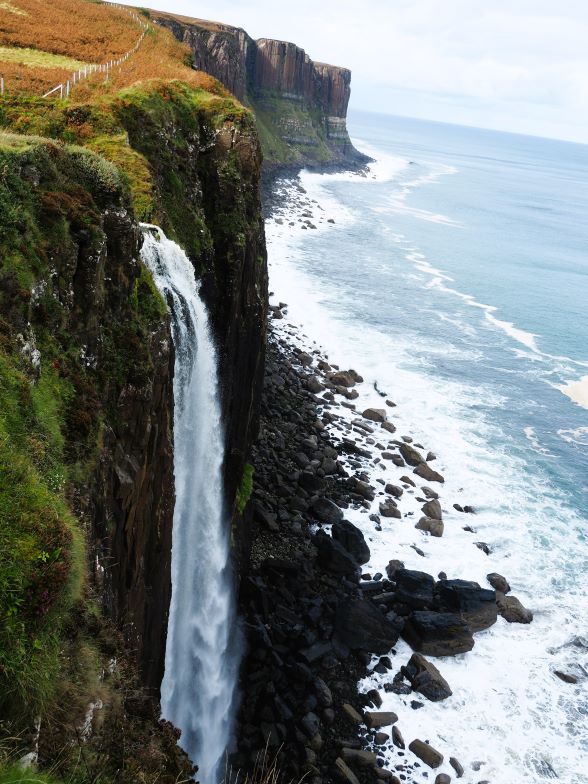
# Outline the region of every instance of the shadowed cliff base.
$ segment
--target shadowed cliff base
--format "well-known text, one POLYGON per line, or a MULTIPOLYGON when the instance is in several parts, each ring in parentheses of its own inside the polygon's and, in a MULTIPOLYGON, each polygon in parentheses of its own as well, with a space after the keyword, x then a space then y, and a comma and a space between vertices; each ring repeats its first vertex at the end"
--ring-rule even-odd
POLYGON ((263 38, 254 41, 243 29, 218 23, 151 11, 150 16, 153 21, 171 30, 176 38, 189 46, 193 54, 193 67, 214 76, 242 102, 253 109, 263 150, 266 172, 290 166, 294 170, 304 167, 319 168, 337 166, 358 168, 370 160, 352 146, 346 126, 346 117, 350 95, 351 73, 350 69, 312 61, 303 49, 293 43, 263 38))

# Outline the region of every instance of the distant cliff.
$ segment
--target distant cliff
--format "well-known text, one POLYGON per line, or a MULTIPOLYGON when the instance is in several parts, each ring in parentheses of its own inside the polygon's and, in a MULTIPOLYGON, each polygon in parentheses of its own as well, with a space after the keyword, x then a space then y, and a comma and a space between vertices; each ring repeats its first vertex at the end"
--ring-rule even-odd
POLYGON ((152 20, 171 30, 177 39, 189 45, 193 53, 193 66, 214 76, 241 101, 252 108, 256 117, 266 165, 293 165, 320 166, 333 163, 361 164, 365 159, 351 144, 346 125, 346 117, 350 95, 351 73, 349 69, 312 61, 302 48, 292 43, 263 38, 255 41, 241 28, 157 12, 150 12, 152 20))

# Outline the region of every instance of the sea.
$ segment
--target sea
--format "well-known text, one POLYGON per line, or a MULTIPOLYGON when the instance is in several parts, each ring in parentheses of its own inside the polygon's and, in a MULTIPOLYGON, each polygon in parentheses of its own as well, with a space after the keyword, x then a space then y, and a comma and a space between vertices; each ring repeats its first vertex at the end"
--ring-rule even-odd
MULTIPOLYGON (((455 776, 448 759, 455 756, 465 768, 464 783, 531 784, 551 780, 574 784, 588 781, 588 146, 545 139, 404 118, 354 112, 348 122, 354 145, 373 159, 366 173, 308 173, 277 184, 277 208, 267 224, 272 303, 287 303, 287 318, 277 324, 342 368, 353 368, 365 378, 357 408, 384 404, 374 384, 397 405, 389 413, 398 430, 437 455, 432 466, 446 477, 440 491, 446 533, 437 539, 415 529, 419 514, 418 491, 405 490, 401 520, 384 520, 379 532, 365 510, 353 510, 346 516, 362 528, 373 554, 366 572, 383 571, 390 559, 401 559, 408 568, 475 581, 488 588, 487 573, 498 572, 507 578, 514 594, 535 615, 531 624, 499 622, 477 635, 471 653, 434 660, 454 694, 440 703, 384 692, 383 686, 412 654, 406 643, 398 643, 389 676, 373 673, 360 688, 380 688, 385 709, 394 710, 407 745, 414 738, 428 741, 445 756, 435 774, 422 765, 410 780, 426 784, 442 771, 455 776), (473 505, 476 515, 463 515, 452 504, 473 505), (576 683, 563 682, 554 672, 575 676, 576 683)), ((380 749, 391 769, 417 758, 388 744, 380 749)), ((403 470, 376 460, 371 479, 397 482, 403 470)))

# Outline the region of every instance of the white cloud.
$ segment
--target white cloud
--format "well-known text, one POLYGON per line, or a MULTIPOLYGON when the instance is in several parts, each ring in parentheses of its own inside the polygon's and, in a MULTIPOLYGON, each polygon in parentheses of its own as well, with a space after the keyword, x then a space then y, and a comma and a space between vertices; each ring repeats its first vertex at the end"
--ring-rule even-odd
POLYGON ((365 0, 360 4, 355 0, 301 0, 289 6, 270 0, 203 0, 196 5, 192 0, 150 0, 153 7, 242 26, 254 37, 273 37, 297 42, 315 59, 348 66, 353 70, 353 107, 453 121, 542 135, 554 135, 588 142, 588 4, 583 0, 365 0))

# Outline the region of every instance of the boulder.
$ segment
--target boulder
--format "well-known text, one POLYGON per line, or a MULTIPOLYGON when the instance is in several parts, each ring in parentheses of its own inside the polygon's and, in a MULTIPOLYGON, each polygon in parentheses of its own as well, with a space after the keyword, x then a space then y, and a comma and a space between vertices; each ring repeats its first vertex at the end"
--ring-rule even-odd
POLYGON ((365 499, 371 501, 375 499, 375 489, 368 483, 354 477, 349 480, 348 485, 351 491, 365 499))
POLYGON ((497 573, 490 573, 487 575, 487 579, 491 586, 498 592, 505 594, 509 593, 511 589, 509 584, 505 577, 497 573))
POLYGON ((388 483, 385 487, 385 492, 389 494, 398 499, 402 496, 404 491, 401 487, 388 483))
POLYGON ((414 690, 422 694, 429 700, 435 702, 442 701, 453 694, 447 682, 443 677, 435 665, 428 661, 421 654, 415 653, 412 656, 407 665, 402 668, 401 672, 410 682, 414 690))
POLYGON ((533 613, 522 605, 519 599, 513 596, 507 596, 501 593, 497 592, 496 597, 497 610, 504 619, 510 623, 530 624, 533 619, 533 613))
POLYGON ((442 537, 444 530, 444 524, 440 519, 436 519, 429 517, 422 517, 415 526, 416 529, 424 531, 435 537, 442 537))
POLYGON ((406 463, 414 467, 419 465, 424 462, 423 457, 415 448, 406 443, 399 444, 399 451, 406 463))
POLYGON ((385 726, 390 726, 394 724, 398 721, 398 717, 396 713, 387 711, 382 711, 374 712, 366 711, 364 719, 366 726, 371 729, 379 728, 385 726))
POLYGON ((464 774, 464 769, 460 762, 454 757, 450 757, 449 761, 452 768, 455 770, 457 778, 461 778, 464 774))
POLYGON ((401 513, 394 502, 390 499, 379 504, 379 514, 387 518, 394 518, 401 519, 401 513))
POLYGON ((311 511, 321 522, 330 523, 330 524, 335 523, 343 519, 343 511, 333 502, 325 498, 319 498, 312 504, 311 511))
POLYGON ((439 494, 435 491, 425 485, 421 487, 424 496, 428 499, 437 499, 439 498, 439 494))
POLYGON ((395 579, 395 574, 400 570, 402 570, 406 567, 402 561, 394 559, 395 560, 390 560, 386 568, 386 572, 389 579, 391 580, 395 579))
POLYGON ((390 739, 390 735, 387 733, 379 731, 374 734, 374 745, 383 745, 390 739))
POLYGON ((361 716, 353 706, 347 703, 342 704, 342 709, 347 718, 354 724, 361 724, 363 720, 361 716))
POLYGON ((395 746, 400 749, 405 749, 405 742, 401 732, 397 725, 392 726, 392 741, 395 746))
POLYGON ((355 775, 347 765, 342 758, 338 757, 335 761, 334 766, 337 777, 345 783, 343 784, 359 784, 359 781, 355 775))
POLYGON ((380 610, 370 601, 366 599, 358 599, 351 601, 345 599, 340 602, 336 612, 334 634, 335 639, 349 648, 355 650, 363 650, 380 655, 388 653, 398 640, 399 632, 380 610))
POLYGON ((359 382, 363 381, 362 377, 355 373, 356 372, 351 370, 349 371, 339 371, 329 374, 328 378, 330 382, 336 386, 352 387, 359 382))
POLYGON ((555 670, 554 673, 559 679, 566 683, 571 684, 576 684, 578 680, 577 676, 557 670, 555 670))
POLYGON ((414 650, 429 656, 448 656, 470 651, 474 646, 474 640, 470 628, 460 615, 452 613, 443 613, 419 610, 412 613, 406 621, 402 632, 402 636, 414 650))
POLYGON ((444 758, 443 755, 428 744, 418 739, 414 739, 409 745, 409 750, 431 768, 438 768, 442 763, 444 758))
POLYGON ((381 409, 369 408, 362 412, 363 417, 368 420, 381 423, 386 421, 387 415, 385 410, 381 409))
POLYGON ((422 510, 425 516, 431 518, 438 520, 442 520, 442 511, 440 503, 437 499, 430 500, 422 506, 422 510))
POLYGON ((432 469, 427 463, 423 462, 416 466, 413 473, 420 477, 426 481, 432 481, 442 483, 444 483, 444 477, 440 474, 432 469))
POLYGON ((492 590, 481 588, 477 582, 456 579, 454 580, 443 580, 438 583, 436 591, 436 605, 441 612, 459 613, 473 632, 479 631, 488 628, 496 622, 497 618, 496 592, 492 590))
POLYGON ((396 428, 391 422, 385 421, 381 423, 382 430, 383 429, 392 434, 396 433, 396 428))
POLYGON ((325 387, 318 379, 315 375, 308 375, 303 381, 305 387, 313 394, 317 394, 325 389, 325 387))
POLYGON ((333 524, 331 531, 333 539, 341 544, 353 557, 357 563, 361 565, 367 563, 370 559, 370 551, 363 534, 360 529, 350 522, 346 520, 341 521, 333 524))
POLYGON ((321 530, 313 537, 313 542, 318 551, 318 561, 327 570, 335 574, 348 576, 354 578, 358 578, 360 573, 360 568, 358 564, 351 554, 347 551, 341 543, 333 539, 321 530))
POLYGON ((442 773, 437 775, 435 779, 435 784, 451 784, 451 777, 446 774, 442 773))
POLYGON ((423 572, 401 568, 395 571, 392 578, 396 584, 396 593, 397 601, 415 609, 422 609, 431 607, 433 603, 435 582, 432 576, 423 572))
POLYGON ((347 747, 343 747, 341 751, 341 755, 345 762, 358 765, 361 767, 375 767, 377 764, 377 757, 375 753, 366 750, 354 749, 347 747))

